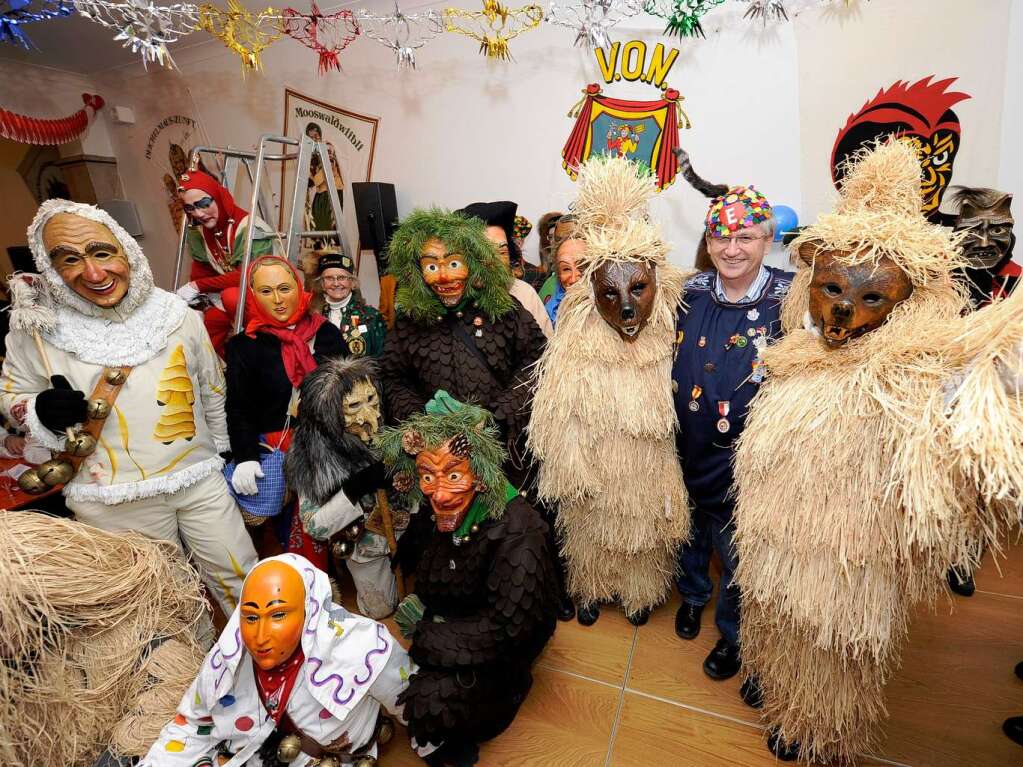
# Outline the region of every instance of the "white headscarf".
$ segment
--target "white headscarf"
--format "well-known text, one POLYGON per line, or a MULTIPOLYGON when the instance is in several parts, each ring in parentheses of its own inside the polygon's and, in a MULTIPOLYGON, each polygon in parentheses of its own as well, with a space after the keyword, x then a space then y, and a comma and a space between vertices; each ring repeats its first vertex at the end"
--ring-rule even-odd
MULTIPOLYGON (((383 669, 393 649, 393 640, 384 626, 370 619, 352 614, 332 602, 332 592, 327 575, 302 556, 289 553, 261 560, 256 566, 272 561, 281 562, 291 567, 301 575, 306 588, 305 619, 301 645, 305 658, 303 671, 309 691, 319 704, 339 720, 343 720, 369 690, 373 682, 383 669)), ((207 657, 199 674, 199 691, 204 700, 217 700, 231 692, 240 663, 250 656, 240 638, 240 607, 236 607, 212 651, 207 657)))
POLYGON ((150 265, 137 241, 106 212, 96 206, 53 198, 42 203, 27 231, 29 243, 36 267, 45 280, 46 295, 35 297, 48 302, 56 317, 55 327, 42 333, 48 342, 88 363, 111 366, 143 364, 164 349, 169 335, 180 326, 188 309, 183 300, 154 286, 150 265), (101 223, 109 228, 126 256, 130 268, 129 287, 123 299, 114 307, 104 308, 87 301, 72 290, 53 267, 43 241, 43 231, 47 222, 59 213, 67 213, 101 223))

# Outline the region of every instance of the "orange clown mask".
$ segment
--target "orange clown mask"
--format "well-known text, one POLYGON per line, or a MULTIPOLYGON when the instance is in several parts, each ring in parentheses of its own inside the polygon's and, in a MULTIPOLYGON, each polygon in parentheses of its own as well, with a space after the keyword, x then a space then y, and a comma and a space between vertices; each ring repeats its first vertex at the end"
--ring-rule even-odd
POLYGON ((253 569, 244 583, 240 601, 240 628, 242 640, 257 665, 265 671, 278 667, 289 660, 299 647, 305 618, 305 585, 298 571, 283 562, 267 561, 253 569))
POLYGON ((464 257, 458 253, 449 252, 447 247, 439 238, 432 238, 426 242, 420 255, 420 270, 426 284, 438 297, 445 307, 454 307, 461 301, 469 275, 469 267, 464 257))
POLYGON ((282 263, 268 262, 259 265, 252 273, 251 286, 255 298, 263 312, 269 317, 281 323, 290 323, 296 320, 301 307, 302 292, 292 271, 282 263))
POLYGON ((437 529, 442 533, 455 532, 464 520, 477 493, 476 476, 471 467, 466 442, 456 437, 443 445, 430 449, 423 449, 416 455, 416 465, 421 492, 429 499, 434 513, 437 529))

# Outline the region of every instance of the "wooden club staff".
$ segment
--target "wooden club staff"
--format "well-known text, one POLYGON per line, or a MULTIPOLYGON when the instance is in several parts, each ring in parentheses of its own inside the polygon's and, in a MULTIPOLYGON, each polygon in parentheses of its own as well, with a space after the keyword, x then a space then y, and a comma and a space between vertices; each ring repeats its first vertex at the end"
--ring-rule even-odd
MULTIPOLYGON (((397 543, 394 531, 393 520, 385 489, 377 489, 376 494, 377 507, 380 511, 381 521, 389 549, 392 555, 397 552, 397 543)), ((394 569, 399 603, 406 595, 406 591, 403 574, 399 563, 394 569)))

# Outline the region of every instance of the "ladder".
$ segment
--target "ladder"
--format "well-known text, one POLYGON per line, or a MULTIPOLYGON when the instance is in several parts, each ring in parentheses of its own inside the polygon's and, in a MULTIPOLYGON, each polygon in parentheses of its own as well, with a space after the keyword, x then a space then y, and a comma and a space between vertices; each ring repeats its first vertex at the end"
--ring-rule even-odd
MULTIPOLYGON (((262 134, 255 151, 202 146, 194 147, 190 155, 189 168, 195 171, 203 154, 223 159, 223 169, 218 180, 232 193, 242 164, 252 186, 249 211, 258 211, 261 218, 267 222, 273 219, 273 208, 269 204, 262 188, 263 182, 269 178, 266 162, 282 162, 282 180, 284 176, 284 163, 295 160, 291 206, 288 210, 287 227, 282 231, 274 231, 275 236, 284 240, 285 257, 301 271, 300 257, 302 238, 335 239, 344 253, 350 253, 342 228, 342 212, 339 191, 335 184, 326 143, 314 141, 307 136, 296 138, 262 134), (313 156, 318 157, 324 172, 335 228, 331 230, 306 230, 304 218, 307 182, 313 156), (275 144, 281 147, 274 153, 275 144)), ((246 296, 244 283, 251 259, 255 228, 251 225, 246 228, 245 244, 239 270, 239 298, 234 320, 234 333, 238 334, 243 324, 246 296)), ((174 276, 174 289, 179 288, 187 241, 188 215, 184 214, 178 245, 174 276)))

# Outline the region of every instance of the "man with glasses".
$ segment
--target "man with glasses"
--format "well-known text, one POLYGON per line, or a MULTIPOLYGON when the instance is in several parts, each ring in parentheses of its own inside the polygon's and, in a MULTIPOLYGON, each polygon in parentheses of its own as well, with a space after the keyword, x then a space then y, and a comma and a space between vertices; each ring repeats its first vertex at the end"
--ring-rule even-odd
MULTIPOLYGON (((678 314, 673 389, 679 424, 677 447, 692 508, 692 541, 681 548, 677 583, 683 602, 676 615, 676 632, 682 639, 693 640, 700 631, 701 613, 713 594, 708 562, 715 551, 722 562, 715 621, 722 636, 704 662, 704 671, 716 681, 733 677, 741 667, 738 639, 740 612, 739 593, 732 581, 737 562, 733 537, 732 461, 735 442, 741 435, 749 403, 763 378, 762 351, 780 332, 780 309, 793 275, 762 264, 770 249, 774 230, 773 211, 767 199, 752 187, 739 186, 713 199, 706 219, 705 240, 713 268, 691 278, 685 285, 684 305, 678 314)), ((744 699, 753 691, 743 688, 744 699)))
POLYGON ((353 357, 378 357, 382 353, 386 332, 386 325, 379 311, 365 303, 355 291, 358 285, 355 263, 351 257, 335 250, 322 252, 317 261, 312 309, 322 313, 328 321, 338 327, 353 357))

